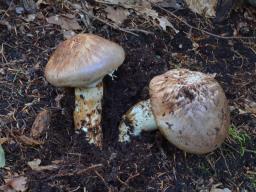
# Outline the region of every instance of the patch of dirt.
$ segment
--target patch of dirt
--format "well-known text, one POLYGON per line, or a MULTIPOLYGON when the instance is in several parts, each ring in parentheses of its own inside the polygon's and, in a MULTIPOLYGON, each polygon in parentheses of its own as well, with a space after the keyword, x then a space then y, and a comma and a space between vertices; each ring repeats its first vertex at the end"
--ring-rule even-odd
MULTIPOLYGON (((42 191, 46 192, 65 191, 150 191, 198 191, 211 188, 213 184, 219 183, 233 191, 255 191, 256 181, 256 115, 247 112, 241 113, 244 108, 244 99, 256 100, 256 54, 255 39, 223 39, 208 35, 197 30, 192 30, 185 24, 170 16, 169 19, 180 32, 176 34, 170 29, 163 31, 152 26, 141 18, 133 15, 122 25, 140 28, 154 33, 152 34, 139 33, 138 37, 112 28, 95 20, 91 20, 92 32, 118 43, 124 47, 126 54, 125 63, 113 74, 117 77, 113 79, 108 75, 104 79, 103 117, 102 122, 104 137, 104 149, 100 151, 86 142, 84 134, 77 134, 73 128, 74 90, 53 87, 44 79, 44 68, 50 55, 64 38, 60 27, 46 23, 45 17, 53 15, 72 12, 67 5, 56 3, 48 5, 42 5, 39 11, 42 15, 31 22, 26 22, 27 13, 16 14, 14 9, 7 11, 7 7, 1 7, 0 18, 5 19, 15 28, 9 31, 5 25, 0 25, 0 115, 1 137, 6 137, 10 140, 3 145, 6 155, 8 169, 4 169, 0 171, 1 184, 7 175, 26 175, 29 179, 28 187, 30 191, 42 191), (246 133, 250 138, 241 144, 232 138, 228 138, 220 149, 206 155, 195 155, 187 154, 179 150, 165 140, 158 131, 150 133, 143 133, 141 137, 132 139, 132 143, 126 144, 117 143, 118 131, 118 125, 123 114, 138 101, 148 98, 148 84, 153 77, 166 71, 177 67, 181 67, 211 73, 216 73, 216 78, 222 86, 232 107, 231 116, 232 123, 238 132, 246 133), (36 116, 43 109, 48 109, 52 113, 50 128, 41 139, 45 143, 39 146, 28 146, 18 140, 18 135, 25 135, 29 136, 31 127, 36 116), (42 165, 52 164, 56 160, 60 161, 58 169, 37 172, 28 167, 27 162, 37 158, 42 159, 42 165), (61 107, 57 106, 56 96, 64 94, 60 102, 61 107), (245 149, 244 154, 240 153, 243 147, 245 149)), ((206 30, 216 34, 226 34, 231 37, 241 21, 247 23, 248 32, 238 31, 241 36, 256 36, 256 25, 255 20, 249 20, 245 16, 249 8, 245 8, 233 12, 228 20, 219 25, 213 24, 211 20, 206 20, 185 9, 174 13, 197 28, 206 30)), ((81 22, 84 32, 89 31, 81 22)), ((95 5, 101 6, 94 2, 89 2, 95 5)), ((162 10, 158 10, 162 14, 166 14, 162 10)), ((256 18, 254 13, 251 17, 256 18)))

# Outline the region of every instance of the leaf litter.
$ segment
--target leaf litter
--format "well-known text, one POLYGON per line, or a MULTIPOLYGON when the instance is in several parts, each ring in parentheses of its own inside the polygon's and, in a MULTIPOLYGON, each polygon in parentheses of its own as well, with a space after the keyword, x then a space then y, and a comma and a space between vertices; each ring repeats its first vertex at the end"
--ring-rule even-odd
POLYGON ((27 177, 22 176, 18 176, 10 179, 5 179, 5 183, 7 184, 0 186, 0 191, 9 192, 25 192, 27 189, 27 177))
POLYGON ((51 16, 47 18, 46 19, 47 22, 51 24, 59 25, 63 30, 80 30, 82 29, 78 22, 77 21, 74 15, 68 14, 64 14, 66 15, 57 15, 51 16))
MULTIPOLYGON (((129 16, 129 11, 126 9, 132 10, 138 15, 143 17, 154 25, 159 25, 164 31, 167 30, 167 26, 174 30, 175 34, 179 32, 172 24, 168 19, 166 16, 160 16, 157 11, 155 11, 152 7, 151 3, 156 3, 163 2, 162 0, 160 1, 150 0, 152 1, 141 0, 137 1, 127 0, 96 0, 97 2, 121 6, 122 8, 115 9, 108 6, 104 9, 108 14, 107 13, 107 17, 115 23, 119 25, 129 16)), ((176 1, 169 1, 169 5, 172 4, 172 6, 177 5, 176 1)), ((168 2, 166 2, 167 6, 168 2)), ((178 6, 174 6, 177 7, 178 9, 178 6)))

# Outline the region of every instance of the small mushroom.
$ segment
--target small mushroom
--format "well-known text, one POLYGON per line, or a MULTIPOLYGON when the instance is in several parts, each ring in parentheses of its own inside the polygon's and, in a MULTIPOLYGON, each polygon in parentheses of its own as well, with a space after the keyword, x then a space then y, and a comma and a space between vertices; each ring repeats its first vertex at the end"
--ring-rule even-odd
POLYGON ((207 153, 212 151, 221 145, 227 135, 227 131, 230 121, 227 99, 226 98, 223 90, 217 81, 215 80, 213 75, 209 75, 198 72, 185 69, 173 69, 161 75, 154 77, 149 84, 149 89, 150 99, 145 101, 141 101, 129 110, 123 117, 119 127, 120 132, 119 137, 120 142, 130 142, 130 136, 138 136, 143 131, 150 131, 158 128, 160 132, 164 135, 166 139, 180 149, 190 153, 201 154, 207 153))
POLYGON ((62 87, 75 87, 75 101, 74 122, 75 128, 84 130, 87 134, 88 141, 100 147, 102 146, 102 139, 101 116, 102 106, 101 102, 103 95, 103 85, 102 80, 105 75, 111 74, 123 63, 125 56, 123 48, 117 44, 101 37, 91 34, 79 34, 61 43, 57 48, 50 58, 45 69, 45 76, 48 82, 55 86, 62 87))

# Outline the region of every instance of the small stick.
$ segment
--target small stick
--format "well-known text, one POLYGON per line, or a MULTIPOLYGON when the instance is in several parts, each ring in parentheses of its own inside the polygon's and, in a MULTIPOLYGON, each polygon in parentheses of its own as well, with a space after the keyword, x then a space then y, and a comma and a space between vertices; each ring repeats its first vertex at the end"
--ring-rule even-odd
POLYGON ((129 188, 129 185, 127 183, 123 181, 117 176, 118 177, 116 177, 119 182, 129 188))
POLYGON ((89 170, 94 169, 98 167, 102 167, 104 165, 102 164, 96 164, 94 165, 93 165, 87 168, 77 172, 78 173, 75 173, 79 175, 84 173, 88 171, 89 170))
POLYGON ((133 175, 130 175, 126 181, 125 182, 125 183, 129 183, 129 181, 136 177, 140 175, 140 173, 137 173, 133 175))
POLYGON ((225 157, 221 148, 220 147, 220 151, 223 158, 228 171, 230 176, 232 176, 232 174, 231 173, 228 165, 225 157))
POLYGON ((176 15, 174 14, 170 11, 154 3, 151 3, 155 6, 164 11, 168 14, 179 20, 181 22, 186 25, 192 29, 199 31, 206 34, 217 38, 226 39, 256 39, 256 36, 247 37, 243 37, 229 36, 221 36, 207 31, 202 29, 200 29, 191 25, 176 15))
POLYGON ((111 191, 111 189, 108 185, 103 176, 101 175, 100 174, 97 170, 94 170, 95 174, 102 180, 104 184, 108 189, 108 191, 111 191))
MULTIPOLYGON (((106 21, 105 20, 95 16, 82 9, 79 9, 80 11, 88 16, 105 24, 112 28, 128 33, 138 37, 139 35, 131 31, 143 32, 142 33, 148 34, 152 34, 154 33, 141 29, 134 29, 122 28, 115 24, 112 24, 106 21)), ((72 4, 68 2, 68 4, 72 6, 72 4)))
POLYGON ((83 174, 91 170, 96 168, 101 167, 104 165, 102 164, 95 164, 93 165, 92 165, 86 168, 79 171, 76 170, 72 172, 66 173, 58 173, 55 175, 47 178, 46 180, 50 180, 55 178, 68 176, 79 175, 83 174))

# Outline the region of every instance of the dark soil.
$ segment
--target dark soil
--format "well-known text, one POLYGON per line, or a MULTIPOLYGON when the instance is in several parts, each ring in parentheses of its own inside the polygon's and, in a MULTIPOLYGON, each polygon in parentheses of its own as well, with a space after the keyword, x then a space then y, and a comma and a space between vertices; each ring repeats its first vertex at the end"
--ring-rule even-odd
MULTIPOLYGON (((150 31, 154 34, 138 33, 138 37, 112 28, 96 20, 91 20, 90 30, 80 23, 85 33, 89 31, 114 41, 123 46, 126 52, 126 58, 124 63, 114 74, 114 79, 107 75, 104 79, 103 117, 102 123, 104 135, 104 147, 102 151, 87 143, 84 134, 74 132, 72 112, 74 108, 73 89, 55 88, 44 79, 44 68, 50 55, 59 43, 64 40, 62 32, 59 26, 47 23, 45 18, 56 14, 73 13, 67 6, 60 3, 53 3, 46 5, 42 5, 39 11, 41 16, 30 22, 24 20, 29 13, 16 14, 14 9, 7 10, 8 6, 0 4, 0 20, 8 21, 13 28, 9 31, 5 25, 0 25, 0 124, 1 128, 0 135, 9 139, 3 146, 6 153, 7 166, 0 171, 1 184, 5 178, 17 175, 23 175, 28 177, 28 189, 33 192, 82 191, 94 192, 99 191, 192 191, 209 190, 214 184, 220 184, 220 188, 228 188, 233 191, 256 191, 256 115, 247 111, 245 100, 256 101, 256 45, 255 39, 225 39, 208 35, 197 30, 193 30, 170 15, 169 19, 180 32, 176 34, 170 29, 163 31, 138 16, 132 16, 122 25, 132 27, 135 23, 137 28, 150 31), (176 148, 165 140, 158 131, 143 134, 140 138, 133 138, 130 144, 121 144, 117 142, 118 132, 118 125, 123 114, 138 101, 148 98, 148 84, 152 77, 178 67, 212 73, 216 73, 216 78, 222 85, 231 106, 231 121, 236 132, 250 135, 242 143, 231 137, 227 139, 220 149, 206 155, 194 155, 185 153, 176 148), (49 129, 40 139, 45 143, 38 146, 24 144, 18 139, 21 134, 30 137, 30 130, 36 115, 43 109, 48 109, 51 113, 51 121, 49 129), (32 170, 26 163, 37 158, 42 160, 42 165, 49 165, 58 160, 58 169, 39 171, 32 170), (63 94, 59 108, 55 98, 63 94)), ((186 9, 174 12, 193 26, 221 35, 232 36, 235 30, 239 36, 256 36, 256 12, 247 7, 232 12, 229 19, 220 24, 215 24, 210 20, 202 18, 186 9), (245 27, 239 28, 241 22, 246 23, 245 27)), ((94 7, 102 5, 89 1, 94 7)), ((155 9, 164 15, 168 15, 161 10, 155 9)), ((94 12, 99 14, 100 10, 95 8, 94 12)))

